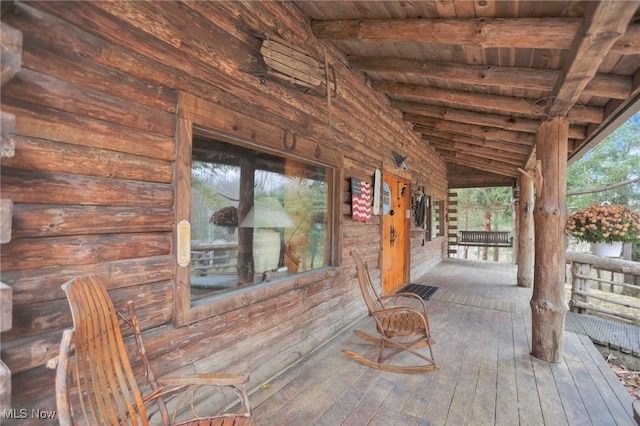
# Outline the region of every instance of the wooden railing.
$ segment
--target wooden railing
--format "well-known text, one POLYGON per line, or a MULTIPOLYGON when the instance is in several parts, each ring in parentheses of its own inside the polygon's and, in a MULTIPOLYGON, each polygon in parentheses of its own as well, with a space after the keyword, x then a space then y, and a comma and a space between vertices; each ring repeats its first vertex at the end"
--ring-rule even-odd
POLYGON ((640 323, 640 297, 637 303, 631 303, 615 298, 615 294, 604 296, 591 290, 591 282, 598 282, 633 290, 640 292, 640 286, 624 282, 619 282, 593 277, 591 273, 594 269, 629 275, 633 277, 640 276, 640 263, 613 258, 604 258, 585 253, 567 252, 566 256, 567 262, 571 264, 571 277, 572 283, 571 298, 569 302, 570 309, 575 312, 583 313, 587 310, 593 311, 640 323), (633 313, 626 313, 619 310, 602 307, 589 302, 589 298, 595 299, 615 305, 627 308, 633 313))
POLYGON ((459 231, 457 244, 465 246, 476 246, 499 247, 512 247, 512 238, 510 232, 490 231, 459 231))

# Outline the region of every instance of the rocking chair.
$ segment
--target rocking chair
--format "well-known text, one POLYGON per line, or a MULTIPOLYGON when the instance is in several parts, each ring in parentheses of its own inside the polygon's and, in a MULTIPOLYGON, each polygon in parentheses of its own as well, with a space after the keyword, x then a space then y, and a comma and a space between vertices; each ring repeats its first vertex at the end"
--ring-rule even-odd
POLYGON ((162 424, 191 425, 254 425, 246 389, 249 376, 244 374, 190 374, 169 378, 155 379, 141 339, 139 326, 132 302, 128 302, 129 318, 121 317, 131 327, 149 386, 148 394, 143 395, 138 386, 128 358, 115 308, 104 286, 92 275, 71 280, 63 285, 72 312, 74 329, 64 331, 56 370, 56 398, 59 420, 62 426, 81 424, 100 425, 149 425, 149 419, 153 414, 160 413, 162 424), (203 417, 195 413, 195 404, 205 391, 208 403, 212 393, 219 396, 221 400, 215 407, 215 415, 203 417), (228 395, 233 397, 231 401, 239 401, 245 410, 237 414, 226 413, 228 395), (186 411, 196 418, 176 422, 176 416, 186 411), (156 406, 146 407, 152 401, 156 401, 156 406), (71 358, 72 346, 76 355, 71 358))
POLYGON ((372 336, 359 330, 354 330, 358 336, 368 341, 379 344, 379 350, 377 362, 346 349, 342 350, 345 354, 357 361, 374 368, 395 373, 418 374, 439 369, 435 363, 432 348, 433 341, 430 334, 428 318, 425 301, 414 293, 399 293, 394 295, 379 297, 372 284, 367 267, 356 252, 352 250, 351 254, 355 261, 360 288, 370 315, 374 319, 378 336, 372 336), (393 365, 386 362, 404 350, 420 359, 421 364, 408 366, 402 365, 393 365), (417 309, 397 303, 404 298, 415 301, 422 309, 417 309), (426 346, 429 350, 430 356, 426 356, 414 350, 426 346), (388 307, 382 302, 387 299, 395 300, 393 307, 388 307))

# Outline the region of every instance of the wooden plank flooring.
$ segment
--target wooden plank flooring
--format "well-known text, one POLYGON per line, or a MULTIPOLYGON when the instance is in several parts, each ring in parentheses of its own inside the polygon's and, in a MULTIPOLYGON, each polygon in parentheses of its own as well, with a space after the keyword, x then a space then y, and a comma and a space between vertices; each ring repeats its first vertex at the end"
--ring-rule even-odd
POLYGON ((458 293, 464 293, 515 302, 516 313, 507 312, 434 300, 428 301, 432 334, 437 342, 433 349, 441 370, 420 375, 402 375, 384 372, 363 366, 344 355, 341 349, 348 348, 366 356, 375 357, 378 348, 356 336, 351 330, 374 331, 372 321, 365 317, 306 358, 251 394, 257 425, 283 424, 292 425, 378 425, 382 426, 435 425, 634 425, 631 398, 587 336, 565 332, 564 361, 556 364, 544 362, 530 356, 531 323, 529 303, 532 290, 515 287, 516 270, 514 265, 449 259, 415 282, 435 286, 458 293))

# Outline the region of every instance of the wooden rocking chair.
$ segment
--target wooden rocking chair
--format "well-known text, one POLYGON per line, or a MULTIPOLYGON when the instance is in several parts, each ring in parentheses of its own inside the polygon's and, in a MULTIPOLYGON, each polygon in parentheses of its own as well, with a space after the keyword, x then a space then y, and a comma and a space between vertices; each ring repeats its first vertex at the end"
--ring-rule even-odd
POLYGON ((366 340, 379 344, 379 352, 377 362, 346 349, 342 351, 351 358, 368 366, 385 371, 399 373, 418 374, 439 369, 435 363, 432 348, 433 341, 430 334, 428 318, 425 301, 413 293, 399 293, 394 295, 379 297, 372 284, 367 267, 356 252, 352 250, 351 254, 355 261, 358 275, 359 285, 370 315, 375 321, 378 336, 372 336, 359 330, 355 330, 356 334, 366 340), (404 350, 421 360, 419 365, 391 365, 386 362, 404 350), (420 310, 398 303, 404 299, 409 298, 421 306, 420 310), (428 346, 430 356, 425 356, 414 349, 428 346), (393 307, 387 307, 382 301, 387 300, 394 300, 393 307), (385 349, 389 350, 385 355, 385 349))
POLYGON ((93 276, 85 276, 71 280, 63 285, 72 312, 74 329, 64 331, 56 374, 56 390, 58 415, 61 426, 80 424, 99 425, 149 425, 149 419, 153 414, 160 413, 162 424, 197 425, 254 425, 246 389, 249 376, 244 374, 189 374, 178 377, 155 379, 143 346, 139 326, 132 302, 128 302, 128 318, 121 316, 132 329, 150 389, 147 395, 142 394, 137 384, 129 361, 119 325, 118 315, 104 286, 93 276), (206 391, 207 403, 211 394, 220 396, 221 401, 215 407, 215 416, 202 417, 194 412, 196 399, 206 391), (233 398, 228 402, 239 400, 245 411, 237 414, 226 413, 228 395, 233 398), (196 418, 176 422, 176 416, 185 412, 196 418), (146 407, 155 400, 157 406, 146 407), (74 346, 75 357, 70 356, 74 346))

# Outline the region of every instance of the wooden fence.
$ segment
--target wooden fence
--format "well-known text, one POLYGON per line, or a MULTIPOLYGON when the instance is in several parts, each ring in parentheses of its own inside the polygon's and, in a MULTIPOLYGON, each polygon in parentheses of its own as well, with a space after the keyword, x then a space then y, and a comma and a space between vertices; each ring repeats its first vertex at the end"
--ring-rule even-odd
POLYGON ((625 282, 617 282, 591 276, 592 270, 596 269, 629 275, 635 277, 640 276, 640 263, 613 258, 605 258, 583 253, 567 252, 566 257, 567 262, 571 264, 571 281, 572 285, 571 296, 569 303, 571 311, 584 313, 589 310, 640 323, 640 297, 637 303, 633 303, 617 300, 613 296, 603 296, 591 290, 591 282, 598 282, 630 289, 640 291, 640 286, 625 282), (595 305, 589 302, 589 298, 597 299, 609 303, 623 307, 630 308, 633 313, 627 313, 614 309, 610 309, 595 305))

